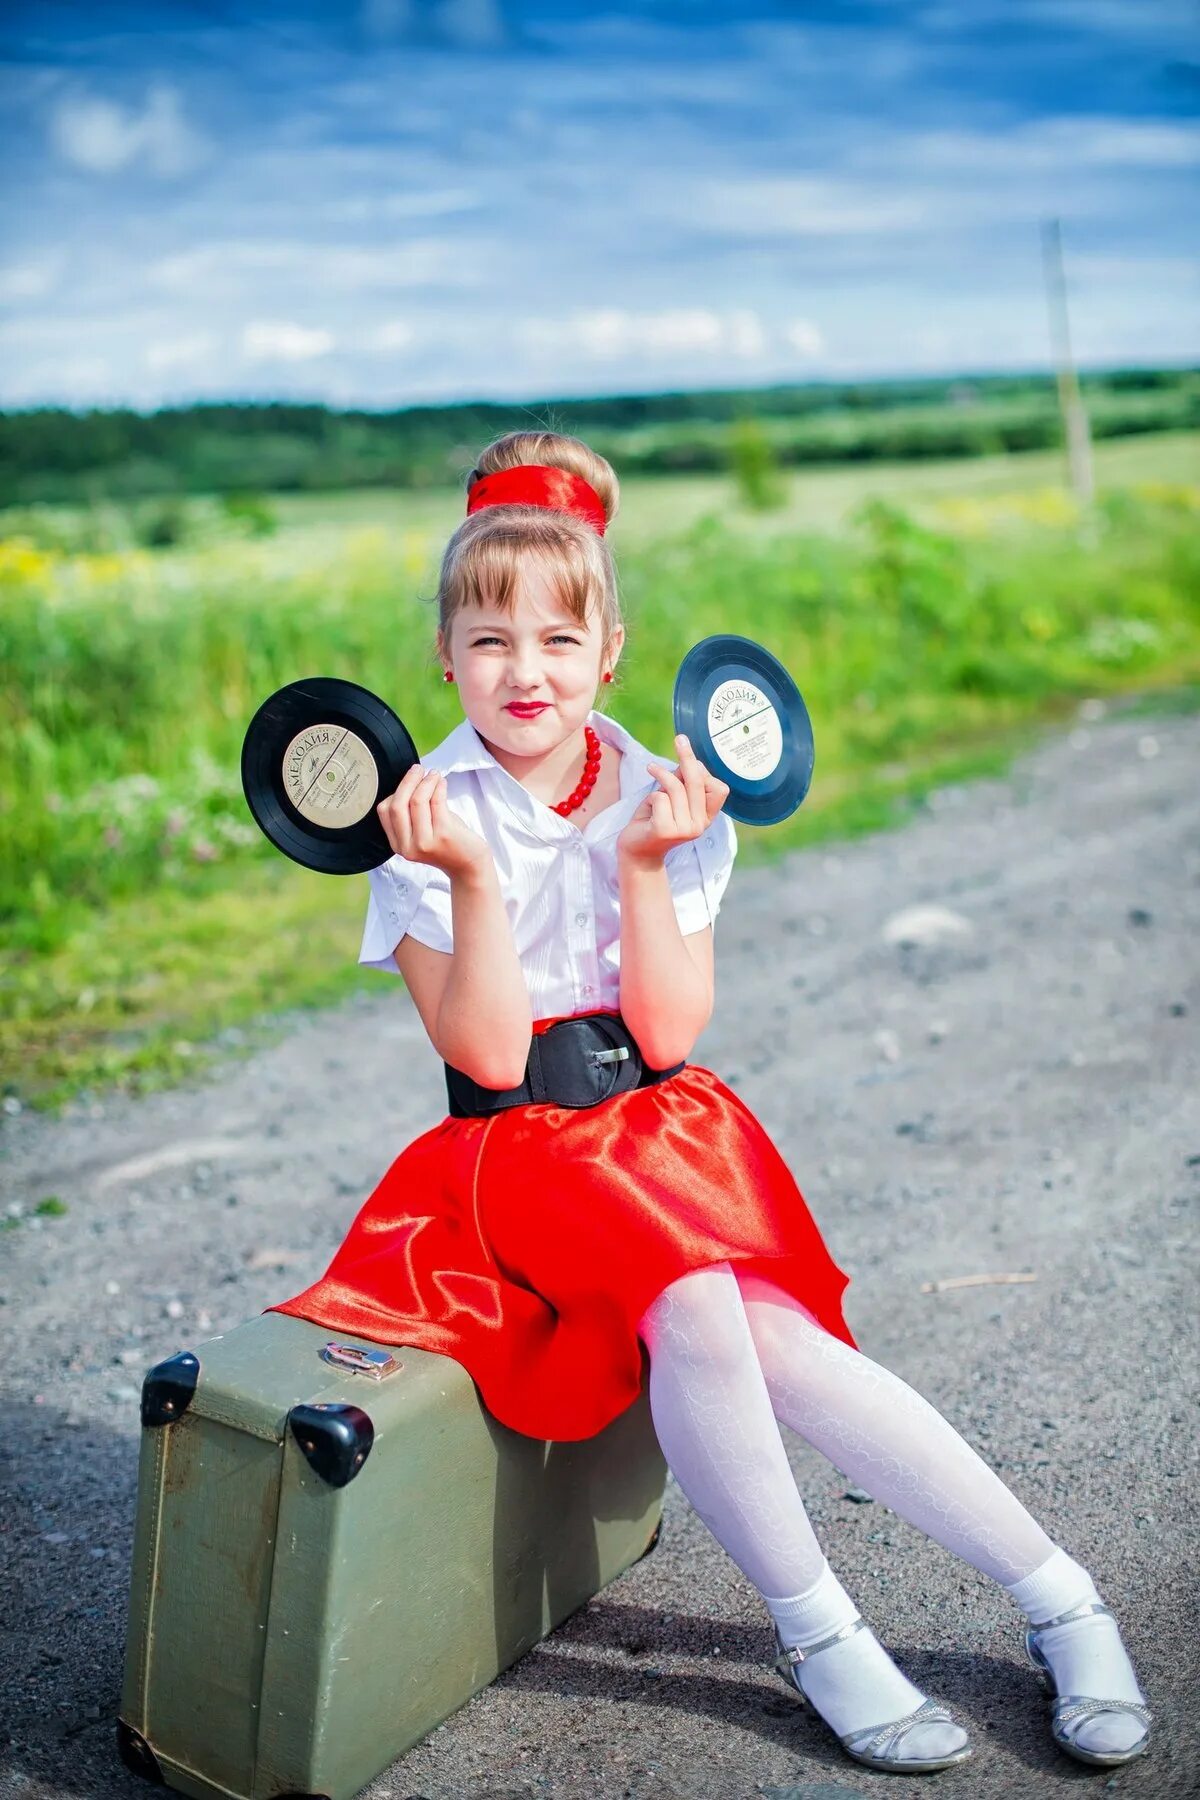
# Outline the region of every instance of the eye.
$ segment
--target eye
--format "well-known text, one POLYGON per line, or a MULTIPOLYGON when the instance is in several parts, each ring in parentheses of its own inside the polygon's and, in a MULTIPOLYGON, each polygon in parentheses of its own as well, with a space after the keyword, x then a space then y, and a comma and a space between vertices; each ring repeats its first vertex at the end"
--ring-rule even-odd
MULTIPOLYGON (((553 642, 563 642, 574 645, 578 643, 578 639, 565 634, 556 634, 548 641, 553 642)), ((484 636, 472 642, 471 647, 479 647, 483 645, 501 641, 497 636, 484 636)))

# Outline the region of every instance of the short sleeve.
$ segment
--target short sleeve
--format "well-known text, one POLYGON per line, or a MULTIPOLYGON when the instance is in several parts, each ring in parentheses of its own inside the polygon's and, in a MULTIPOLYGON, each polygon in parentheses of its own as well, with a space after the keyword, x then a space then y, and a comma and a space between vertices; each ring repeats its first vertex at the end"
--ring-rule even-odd
POLYGON ((687 936, 715 922, 737 853, 738 841, 733 822, 723 810, 717 814, 708 827, 697 839, 678 846, 667 855, 664 862, 682 936, 687 936))
POLYGON ((396 855, 368 873, 370 891, 358 963, 400 974, 393 953, 395 945, 407 934, 434 950, 453 953, 451 896, 449 877, 431 865, 415 863, 396 855))

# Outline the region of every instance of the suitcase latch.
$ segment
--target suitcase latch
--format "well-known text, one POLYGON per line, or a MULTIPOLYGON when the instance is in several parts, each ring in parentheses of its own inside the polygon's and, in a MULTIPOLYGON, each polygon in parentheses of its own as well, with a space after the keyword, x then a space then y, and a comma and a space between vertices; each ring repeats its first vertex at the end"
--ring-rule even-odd
POLYGON ((340 1368, 365 1375, 377 1381, 397 1371, 403 1366, 387 1349, 370 1349, 357 1345, 329 1342, 320 1351, 322 1359, 340 1368))

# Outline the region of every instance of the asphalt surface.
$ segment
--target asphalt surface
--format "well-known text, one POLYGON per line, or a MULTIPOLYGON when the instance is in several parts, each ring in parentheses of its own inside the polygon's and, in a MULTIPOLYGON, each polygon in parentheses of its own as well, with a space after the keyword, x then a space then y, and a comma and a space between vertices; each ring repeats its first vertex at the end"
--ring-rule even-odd
MULTIPOLYGON (((791 1464, 833 1565, 911 1678, 956 1709, 978 1743, 972 1763, 931 1778, 945 1795, 1054 1795, 1077 1785, 1162 1799, 1200 1792, 1196 1611, 1195 1202, 1200 1186, 1200 716, 1112 716, 1090 709, 996 780, 941 790, 905 830, 797 854, 776 868, 736 871, 717 928, 718 1007, 692 1057, 735 1085, 785 1154, 836 1256, 853 1275, 847 1314, 863 1348, 926 1393, 1002 1473, 1055 1539, 1087 1565, 1116 1613, 1157 1717, 1150 1754, 1115 1774, 1082 1768, 1050 1745, 1042 1695, 1023 1659, 1019 1616, 997 1587, 876 1503, 847 1499, 848 1480, 784 1427, 791 1464), (948 908, 931 942, 887 941, 887 922, 910 906, 948 908), (925 1283, 979 1273, 1032 1273, 1033 1281, 922 1291, 925 1283)), ((0 1142, 3 1207, 21 1223, 0 1234, 0 1350, 4 1373, 0 1795, 28 1800, 126 1800, 144 1789, 115 1758, 136 1478, 139 1382, 153 1362, 235 1325, 315 1278, 397 1150, 444 1115, 443 1076, 403 988, 381 977, 375 994, 327 1015, 295 1017, 280 1044, 164 1095, 76 1104, 67 1117, 4 1116, 0 1142), (60 1217, 32 1210, 51 1194, 69 1207, 60 1217)), ((816 1800, 886 1791, 895 1778, 859 1769, 770 1672, 770 1623, 757 1596, 670 1481, 660 1545, 363 1791, 372 1800, 593 1796, 816 1800)))

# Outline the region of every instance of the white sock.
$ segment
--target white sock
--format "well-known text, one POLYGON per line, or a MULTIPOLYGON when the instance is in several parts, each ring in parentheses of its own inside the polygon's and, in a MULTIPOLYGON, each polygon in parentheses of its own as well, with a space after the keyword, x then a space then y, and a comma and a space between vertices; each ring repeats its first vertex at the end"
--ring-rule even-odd
MULTIPOLYGON (((1059 1695, 1140 1702, 1145 1702, 1114 1618, 1094 1613, 1041 1634, 1038 1647, 1050 1665, 1059 1695)), ((1034 1626, 1078 1605, 1101 1599, 1088 1572, 1058 1547, 1046 1561, 1019 1582, 1003 1585, 1034 1626)), ((1080 1746, 1097 1753, 1117 1753, 1132 1747, 1144 1733, 1144 1724, 1135 1715, 1114 1711, 1065 1729, 1080 1746)))
MULTIPOLYGON (((864 1628, 799 1665, 803 1691, 838 1736, 864 1732, 914 1712, 927 1698, 902 1673, 870 1630, 864 1628)), ((763 1597, 785 1645, 806 1649, 859 1617, 854 1603, 827 1563, 817 1583, 799 1596, 763 1597)), ((930 1759, 951 1753, 967 1740, 960 1727, 936 1722, 914 1726, 901 1742, 904 1759, 930 1759)))

